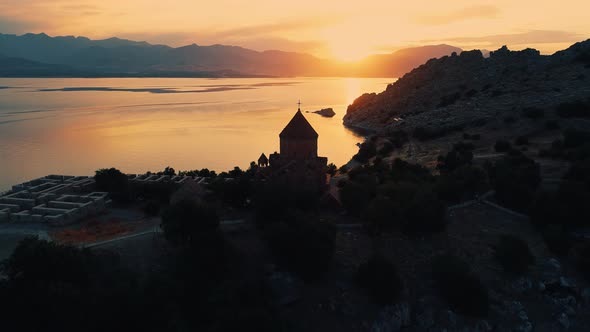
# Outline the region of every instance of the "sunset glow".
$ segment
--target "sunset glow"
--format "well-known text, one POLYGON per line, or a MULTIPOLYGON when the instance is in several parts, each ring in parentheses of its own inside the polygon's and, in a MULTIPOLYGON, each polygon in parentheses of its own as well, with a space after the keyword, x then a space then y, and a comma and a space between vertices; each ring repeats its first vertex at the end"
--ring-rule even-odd
POLYGON ((258 50, 278 49, 288 51, 308 52, 320 57, 333 57, 340 60, 356 60, 372 53, 388 53, 403 47, 445 43, 466 49, 476 48, 495 49, 505 44, 514 49, 533 47, 544 53, 550 53, 589 37, 590 22, 587 18, 590 4, 583 0, 561 2, 549 1, 473 1, 461 0, 449 2, 433 1, 394 2, 390 1, 366 1, 361 4, 329 0, 325 1, 313 1, 305 0, 294 3, 265 0, 250 2, 223 0, 212 2, 181 0, 163 2, 154 0, 106 1, 78 1, 64 0, 48 1, 34 0, 18 1, 0 0, 0 32, 17 34, 45 32, 50 35, 68 35, 85 36, 95 39, 115 37, 179 46, 195 43, 202 45, 217 44, 237 45, 258 50))

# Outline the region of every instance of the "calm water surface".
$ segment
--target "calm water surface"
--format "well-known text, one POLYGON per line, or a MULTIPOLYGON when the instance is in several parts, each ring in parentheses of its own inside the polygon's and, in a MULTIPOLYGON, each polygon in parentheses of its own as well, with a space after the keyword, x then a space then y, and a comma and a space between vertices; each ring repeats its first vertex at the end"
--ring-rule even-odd
POLYGON ((161 170, 168 165, 180 170, 207 168, 222 171, 238 166, 245 168, 263 152, 269 154, 279 149, 278 134, 295 113, 298 99, 302 99, 302 111, 311 111, 331 106, 338 115, 330 119, 314 114, 304 114, 319 134, 319 153, 337 165, 346 163, 357 150, 355 144, 363 139, 343 127, 342 121, 347 105, 364 92, 381 92, 393 79, 320 78, 256 79, 177 79, 155 78, 85 79, 0 79, 0 190, 9 189, 11 185, 49 174, 92 175, 97 168, 116 167, 127 173, 141 173, 161 170))

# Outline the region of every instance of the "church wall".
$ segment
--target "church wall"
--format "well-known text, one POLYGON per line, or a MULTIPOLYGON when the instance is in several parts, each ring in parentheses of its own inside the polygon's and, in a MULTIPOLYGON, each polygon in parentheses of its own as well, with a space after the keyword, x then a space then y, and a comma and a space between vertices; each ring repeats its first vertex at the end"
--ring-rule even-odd
POLYGON ((317 157, 317 139, 292 139, 282 138, 280 142, 280 152, 282 157, 290 159, 304 159, 313 158, 317 157))

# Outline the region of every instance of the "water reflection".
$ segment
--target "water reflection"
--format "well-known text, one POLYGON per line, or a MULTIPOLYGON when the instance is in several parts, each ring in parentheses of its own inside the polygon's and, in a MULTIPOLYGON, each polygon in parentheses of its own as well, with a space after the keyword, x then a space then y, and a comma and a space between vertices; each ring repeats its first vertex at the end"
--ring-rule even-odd
POLYGON ((279 149, 278 134, 297 110, 296 101, 301 98, 303 111, 312 111, 331 106, 337 114, 333 119, 309 113, 304 114, 319 133, 319 153, 338 165, 345 163, 356 151, 356 143, 363 139, 344 128, 341 120, 348 104, 364 92, 381 92, 391 80, 383 79, 142 79, 120 79, 0 79, 0 86, 17 86, 21 88, 0 90, 0 159, 2 163, 0 175, 0 191, 13 184, 51 173, 83 175, 92 174, 97 168, 114 166, 130 173, 160 170, 169 165, 182 170, 206 167, 220 171, 237 166, 246 167, 263 152, 270 153, 279 149), (235 87, 229 90, 192 93, 151 93, 150 89, 170 89, 176 91, 189 91, 235 87), (111 87, 106 89, 91 87, 111 87))

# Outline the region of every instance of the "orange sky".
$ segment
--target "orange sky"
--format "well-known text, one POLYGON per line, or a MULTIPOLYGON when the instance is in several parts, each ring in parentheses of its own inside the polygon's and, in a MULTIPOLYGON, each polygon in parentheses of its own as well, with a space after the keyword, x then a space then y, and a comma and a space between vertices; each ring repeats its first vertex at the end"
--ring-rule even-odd
POLYGON ((78 0, 0 0, 0 33, 44 32, 50 35, 83 35, 94 39, 114 36, 176 46, 194 43, 205 45, 217 43, 237 45, 259 50, 274 49, 307 52, 324 57, 333 57, 343 60, 354 60, 372 53, 387 53, 403 47, 430 44, 446 43, 466 49, 478 48, 495 49, 506 43, 512 50, 533 47, 547 54, 562 49, 577 41, 590 38, 590 0, 557 1, 509 0, 484 1, 464 0, 361 1, 311 0, 286 1, 266 0, 206 0, 104 0, 100 1, 78 0))

